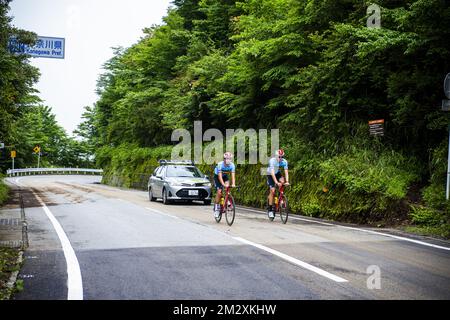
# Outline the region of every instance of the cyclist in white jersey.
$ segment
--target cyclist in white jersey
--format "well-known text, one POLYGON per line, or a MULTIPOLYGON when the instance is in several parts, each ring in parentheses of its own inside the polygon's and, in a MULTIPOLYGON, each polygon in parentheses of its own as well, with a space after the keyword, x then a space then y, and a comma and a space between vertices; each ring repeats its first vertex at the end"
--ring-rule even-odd
POLYGON ((283 185, 289 185, 288 163, 286 159, 284 159, 285 154, 284 150, 281 149, 276 151, 275 156, 269 160, 269 164, 267 170, 267 183, 270 189, 270 192, 268 198, 268 214, 270 218, 274 218, 274 212, 273 205, 275 190, 275 186, 281 187, 283 185), (283 177, 281 173, 280 168, 284 168, 285 177, 283 177))

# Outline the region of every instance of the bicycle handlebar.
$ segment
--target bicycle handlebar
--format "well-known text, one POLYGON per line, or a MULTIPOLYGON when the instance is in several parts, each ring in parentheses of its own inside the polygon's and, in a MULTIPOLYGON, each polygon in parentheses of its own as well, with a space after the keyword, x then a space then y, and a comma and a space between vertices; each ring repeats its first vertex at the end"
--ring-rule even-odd
POLYGON ((235 189, 233 188, 240 190, 240 186, 234 186, 236 187, 228 186, 222 186, 222 188, 220 189, 226 190, 227 188, 231 189, 235 189))

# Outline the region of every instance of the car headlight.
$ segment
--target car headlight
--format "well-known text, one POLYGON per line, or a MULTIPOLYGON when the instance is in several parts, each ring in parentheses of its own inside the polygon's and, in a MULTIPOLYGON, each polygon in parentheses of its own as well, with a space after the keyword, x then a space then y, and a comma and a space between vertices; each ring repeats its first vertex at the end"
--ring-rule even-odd
POLYGON ((204 183, 203 185, 207 187, 211 187, 213 185, 210 183, 204 183))

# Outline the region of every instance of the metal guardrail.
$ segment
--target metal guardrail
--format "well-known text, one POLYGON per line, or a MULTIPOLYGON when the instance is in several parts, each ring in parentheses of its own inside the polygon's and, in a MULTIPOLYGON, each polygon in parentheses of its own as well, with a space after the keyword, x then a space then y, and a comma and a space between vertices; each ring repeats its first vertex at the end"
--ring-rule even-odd
POLYGON ((14 176, 32 175, 55 174, 83 174, 81 173, 88 174, 102 174, 104 170, 100 169, 96 169, 76 168, 28 168, 24 169, 13 169, 15 170, 9 169, 7 170, 7 174, 9 177, 14 176))

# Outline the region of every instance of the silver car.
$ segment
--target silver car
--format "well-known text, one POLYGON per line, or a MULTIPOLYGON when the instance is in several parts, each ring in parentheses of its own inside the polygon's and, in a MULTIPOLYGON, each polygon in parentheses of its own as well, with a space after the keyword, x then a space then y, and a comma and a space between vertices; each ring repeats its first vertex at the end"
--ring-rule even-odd
POLYGON ((190 201, 197 200, 203 201, 205 205, 211 204, 211 183, 209 180, 208 176, 204 175, 192 162, 173 162, 161 160, 160 165, 153 173, 148 180, 148 185, 149 201, 155 201, 160 197, 165 205, 173 201, 178 200, 190 201))

